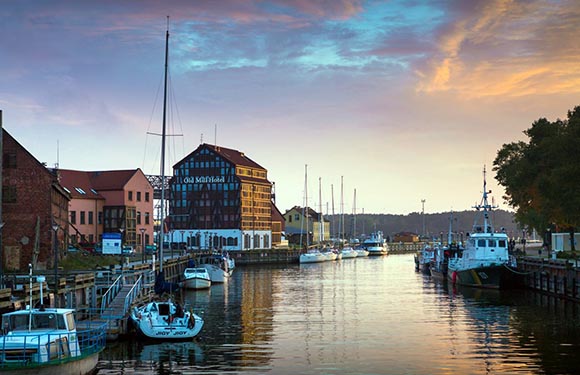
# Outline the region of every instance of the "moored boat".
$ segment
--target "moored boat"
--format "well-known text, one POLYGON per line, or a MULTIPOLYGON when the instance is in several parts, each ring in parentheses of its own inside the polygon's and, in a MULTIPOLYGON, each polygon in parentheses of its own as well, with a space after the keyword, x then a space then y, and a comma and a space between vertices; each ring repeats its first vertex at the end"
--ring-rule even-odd
POLYGON ((211 283, 224 283, 228 281, 233 273, 233 269, 229 266, 233 263, 231 263, 228 256, 219 254, 214 254, 214 255, 204 260, 204 262, 200 266, 206 269, 210 277, 211 283))
POLYGON ((183 275, 184 277, 183 283, 183 287, 187 289, 205 289, 210 288, 211 284, 211 279, 209 274, 206 268, 200 267, 194 268, 186 268, 183 275))
POLYGON ((365 248, 361 247, 359 248, 355 248, 355 250, 357 253, 357 257, 366 257, 370 254, 369 253, 365 248))
POLYGON ((131 318, 139 334, 151 339, 174 340, 179 340, 190 339, 198 335, 204 324, 203 319, 191 311, 185 311, 179 304, 169 299, 165 301, 153 301, 141 306, 134 307, 131 312, 131 318))
POLYGON ((416 270, 428 274, 430 273, 430 267, 431 263, 435 257, 436 251, 440 248, 440 244, 426 244, 415 256, 416 270))
POLYGON ((327 260, 327 257, 319 251, 317 250, 312 250, 306 253, 300 254, 299 261, 299 263, 314 263, 323 262, 327 260))
POLYGON ((93 373, 98 361, 99 353, 104 349, 106 342, 106 323, 102 322, 98 323, 92 322, 87 323, 83 329, 78 329, 74 309, 64 308, 44 308, 41 294, 40 308, 33 308, 29 305, 23 310, 6 313, 2 316, 2 334, 0 338, 0 371, 12 374, 31 374, 38 375, 59 373, 64 374, 88 374, 93 373))
POLYGON ((378 232, 371 233, 370 237, 364 240, 363 246, 369 253, 369 255, 384 255, 388 254, 388 245, 386 244, 381 231, 376 231, 378 232))
POLYGON ((358 254, 356 250, 355 250, 351 247, 344 247, 341 251, 342 259, 356 258, 358 254))
POLYGON ((485 169, 484 167, 483 193, 482 202, 474 207, 477 211, 481 211, 482 223, 478 223, 477 214, 473 230, 469 236, 461 256, 450 258, 448 262, 448 276, 454 284, 486 288, 503 289, 515 286, 519 281, 519 276, 511 269, 515 266, 515 262, 508 253, 508 236, 504 231, 496 232, 492 225, 490 213, 495 207, 488 203, 488 192, 486 186, 485 169))

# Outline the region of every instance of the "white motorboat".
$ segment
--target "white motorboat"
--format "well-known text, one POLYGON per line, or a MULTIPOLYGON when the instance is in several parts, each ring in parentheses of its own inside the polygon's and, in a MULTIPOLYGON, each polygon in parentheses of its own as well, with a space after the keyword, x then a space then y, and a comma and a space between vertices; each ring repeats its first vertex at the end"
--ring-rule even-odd
POLYGON ((131 312, 131 317, 133 322, 139 333, 146 337, 154 339, 173 340, 177 340, 190 339, 198 335, 204 324, 203 319, 191 311, 185 311, 179 304, 170 300, 165 301, 154 301, 138 307, 134 307, 131 312))
MULTIPOLYGON (((2 334, 0 338, 0 372, 41 375, 58 373, 67 374, 88 374, 93 372, 97 364, 100 352, 104 349, 106 342, 106 323, 92 323, 77 331, 74 309, 64 308, 44 308, 41 294, 40 308, 31 308, 29 304, 25 309, 7 313, 2 316, 2 334)), ((40 275, 37 279, 42 283, 45 279, 40 275)))
POLYGON ((359 255, 358 254, 356 250, 355 250, 351 247, 344 247, 341 251, 342 259, 355 258, 359 255))
POLYGON ((480 224, 476 219, 473 228, 473 232, 469 236, 460 258, 458 253, 448 260, 447 276, 455 284, 478 287, 500 289, 518 286, 521 282, 522 276, 512 270, 517 266, 508 251, 508 237, 504 230, 497 232, 493 229, 490 213, 496 207, 488 203, 488 192, 486 186, 485 167, 483 173, 483 195, 481 203, 473 207, 481 214, 483 220, 480 224))
POLYGON ((227 282, 233 273, 233 269, 230 268, 231 261, 230 261, 229 257, 221 255, 214 255, 205 260, 205 263, 201 264, 200 266, 206 269, 209 274, 212 283, 223 283, 227 282))
POLYGON ((184 275, 183 287, 187 289, 208 289, 211 285, 211 279, 209 274, 206 268, 202 267, 195 268, 185 268, 183 277, 184 275))
POLYGON ((388 247, 383 237, 383 233, 380 231, 376 231, 378 232, 371 233, 370 237, 366 239, 363 243, 363 247, 369 252, 369 255, 384 255, 388 254, 388 247))

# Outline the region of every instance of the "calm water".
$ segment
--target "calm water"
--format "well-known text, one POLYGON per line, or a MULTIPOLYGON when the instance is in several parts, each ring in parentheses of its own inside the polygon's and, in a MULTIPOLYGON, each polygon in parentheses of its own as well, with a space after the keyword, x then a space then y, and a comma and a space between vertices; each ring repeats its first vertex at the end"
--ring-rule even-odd
POLYGON ((205 325, 197 341, 182 343, 150 343, 134 340, 109 345, 99 360, 98 374, 443 374, 574 374, 580 372, 580 308, 577 304, 561 301, 528 291, 504 293, 465 288, 454 289, 416 272, 412 255, 391 255, 317 264, 264 267, 238 267, 229 285, 213 285, 209 291, 185 292, 182 296, 205 320, 205 325))

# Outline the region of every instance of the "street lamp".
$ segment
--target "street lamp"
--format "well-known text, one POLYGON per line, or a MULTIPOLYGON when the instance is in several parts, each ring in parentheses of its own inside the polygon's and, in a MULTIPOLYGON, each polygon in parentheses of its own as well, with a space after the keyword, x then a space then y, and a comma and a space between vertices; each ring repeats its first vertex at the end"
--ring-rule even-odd
MULTIPOLYGON (((5 224, 6 223, 2 222, 0 224, 0 289, 3 289, 5 285, 4 281, 3 266, 3 257, 2 246, 3 248, 2 241, 2 230, 5 224)), ((2 131, 0 128, 0 132, 2 131)))
POLYGON ((58 238, 57 234, 59 227, 57 223, 53 221, 52 226, 54 233, 53 248, 55 260, 54 258, 54 268, 55 286, 54 290, 55 296, 55 307, 58 307, 58 238))
POLYGON ((141 235, 142 251, 142 263, 145 263, 145 238, 144 234, 146 230, 145 228, 140 228, 141 235))

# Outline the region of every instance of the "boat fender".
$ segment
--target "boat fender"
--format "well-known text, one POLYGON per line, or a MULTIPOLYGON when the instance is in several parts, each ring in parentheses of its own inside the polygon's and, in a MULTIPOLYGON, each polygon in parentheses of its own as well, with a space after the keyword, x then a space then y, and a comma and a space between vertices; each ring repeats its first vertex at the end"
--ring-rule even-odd
POLYGON ((453 271, 452 276, 452 283, 455 284, 457 279, 457 271, 453 271))

